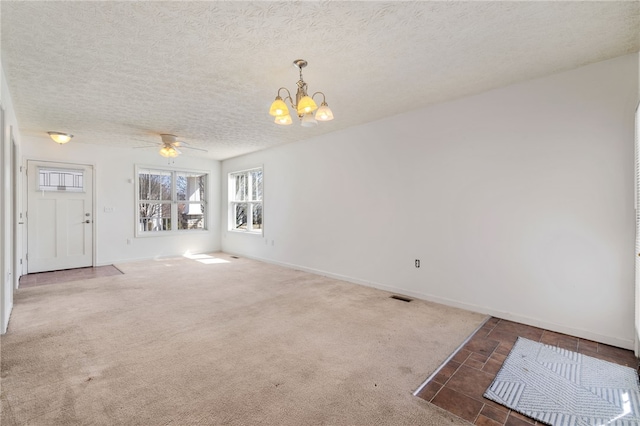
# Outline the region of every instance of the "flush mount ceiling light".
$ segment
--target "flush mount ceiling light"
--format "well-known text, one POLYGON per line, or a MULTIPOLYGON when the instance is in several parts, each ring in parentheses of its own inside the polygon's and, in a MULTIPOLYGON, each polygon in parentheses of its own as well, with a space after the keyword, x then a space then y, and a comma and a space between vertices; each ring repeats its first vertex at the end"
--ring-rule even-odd
POLYGON ((55 132, 49 131, 51 132, 47 132, 51 139, 55 141, 56 143, 60 144, 64 144, 70 141, 73 136, 73 135, 67 133, 55 132))
POLYGON ((297 89, 295 103, 288 89, 281 87, 278 91, 277 95, 269 110, 269 114, 275 117, 274 123, 281 125, 288 125, 292 124, 292 119, 285 101, 288 100, 291 106, 296 112, 301 121, 301 125, 305 127, 311 127, 317 125, 317 121, 329 121, 334 118, 332 112, 326 102, 324 93, 320 92, 315 92, 311 97, 307 93, 307 85, 302 76, 302 68, 307 67, 307 61, 302 59, 298 59, 293 62, 295 67, 299 69, 300 80, 297 83, 297 89), (313 99, 317 95, 322 95, 322 102, 319 108, 313 99), (287 91, 287 96, 283 99, 280 95, 281 90, 287 91))

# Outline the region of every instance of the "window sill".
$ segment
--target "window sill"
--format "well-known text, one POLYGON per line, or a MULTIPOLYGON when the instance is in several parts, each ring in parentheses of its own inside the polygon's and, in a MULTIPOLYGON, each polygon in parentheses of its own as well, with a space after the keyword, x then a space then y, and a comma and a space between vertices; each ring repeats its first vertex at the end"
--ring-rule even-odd
POLYGON ((200 229, 196 230, 187 230, 165 231, 149 231, 142 233, 136 233, 135 237, 138 238, 161 237, 179 236, 183 236, 191 234, 196 234, 207 233, 211 232, 207 229, 200 229))
POLYGON ((263 237, 263 230, 257 231, 244 231, 232 229, 229 229, 228 232, 230 232, 234 234, 243 234, 257 236, 263 237))

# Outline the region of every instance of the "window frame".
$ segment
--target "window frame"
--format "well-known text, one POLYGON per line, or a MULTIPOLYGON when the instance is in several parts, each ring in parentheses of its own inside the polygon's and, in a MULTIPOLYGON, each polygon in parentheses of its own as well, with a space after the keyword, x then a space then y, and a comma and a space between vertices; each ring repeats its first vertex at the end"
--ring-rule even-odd
MULTIPOLYGON (((228 223, 227 230, 231 232, 242 234, 257 235, 262 236, 264 232, 264 167, 262 165, 245 169, 232 171, 227 174, 228 194, 227 198, 228 204, 228 223), (260 171, 262 176, 262 188, 260 200, 235 200, 235 180, 231 177, 243 174, 247 176, 247 182, 249 182, 250 173, 256 171, 260 171), (253 210, 257 204, 261 209, 261 225, 260 229, 253 229, 253 221, 247 220, 247 229, 238 229, 235 225, 235 206, 239 204, 247 204, 247 218, 253 217, 253 210)), ((249 199, 253 191, 252 186, 248 183, 246 191, 249 199)))
POLYGON ((134 225, 135 229, 135 236, 143 238, 165 236, 203 232, 209 232, 210 220, 209 206, 211 174, 209 171, 170 167, 158 165, 147 165, 135 164, 135 186, 134 193, 135 201, 134 205, 135 213, 134 225), (149 200, 140 199, 140 172, 145 170, 170 174, 171 183, 171 193, 169 199, 149 200), (144 203, 153 204, 161 204, 170 205, 170 213, 171 229, 164 230, 144 231, 140 230, 140 205, 144 203), (177 177, 181 174, 196 174, 204 177, 204 182, 203 200, 196 201, 182 200, 178 200, 178 192, 177 177), (178 229, 179 217, 178 208, 179 204, 203 204, 205 207, 203 218, 204 223, 202 228, 188 229, 178 229))

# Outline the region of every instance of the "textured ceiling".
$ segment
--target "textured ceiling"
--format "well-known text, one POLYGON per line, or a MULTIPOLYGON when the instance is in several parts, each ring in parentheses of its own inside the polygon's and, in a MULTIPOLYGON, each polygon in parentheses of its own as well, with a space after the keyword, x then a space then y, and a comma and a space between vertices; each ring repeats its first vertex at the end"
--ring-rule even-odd
POLYGON ((160 142, 159 133, 171 133, 194 146, 207 149, 211 158, 223 159, 280 144, 300 140, 429 105, 640 50, 640 2, 632 2, 186 2, 62 2, 2 1, 0 5, 3 67, 5 71, 22 133, 41 135, 50 130, 72 132, 76 143, 136 146, 160 142), (279 86, 293 91, 299 74, 291 62, 300 57, 310 62, 303 75, 310 92, 323 91, 336 119, 311 128, 297 126, 277 127, 267 112, 279 86))

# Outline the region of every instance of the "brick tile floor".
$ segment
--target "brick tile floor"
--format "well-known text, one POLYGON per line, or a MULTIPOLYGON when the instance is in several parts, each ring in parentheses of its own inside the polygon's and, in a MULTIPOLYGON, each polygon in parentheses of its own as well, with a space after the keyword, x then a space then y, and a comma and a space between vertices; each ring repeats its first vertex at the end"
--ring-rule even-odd
POLYGON ((81 268, 56 271, 27 274, 20 277, 19 284, 19 288, 23 288, 60 283, 68 282, 106 276, 118 275, 123 273, 113 265, 106 266, 81 268))
POLYGON ((418 396, 476 425, 492 426, 527 426, 539 423, 483 397, 483 393, 492 382, 519 336, 532 340, 574 351, 597 358, 638 369, 638 360, 631 351, 497 318, 490 318, 472 337, 424 387, 418 396))

